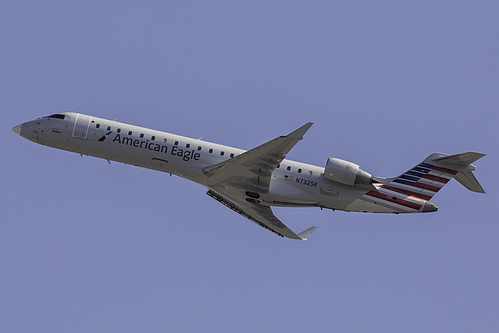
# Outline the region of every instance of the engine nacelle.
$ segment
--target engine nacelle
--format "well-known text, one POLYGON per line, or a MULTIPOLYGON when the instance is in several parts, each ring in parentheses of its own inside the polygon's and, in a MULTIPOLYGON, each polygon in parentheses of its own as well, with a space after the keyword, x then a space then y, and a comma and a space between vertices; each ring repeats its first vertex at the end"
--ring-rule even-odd
POLYGON ((339 159, 335 158, 329 158, 326 164, 325 169, 324 175, 327 179, 344 184, 349 185, 369 185, 375 182, 375 180, 373 176, 359 168, 359 166, 353 163, 339 159))

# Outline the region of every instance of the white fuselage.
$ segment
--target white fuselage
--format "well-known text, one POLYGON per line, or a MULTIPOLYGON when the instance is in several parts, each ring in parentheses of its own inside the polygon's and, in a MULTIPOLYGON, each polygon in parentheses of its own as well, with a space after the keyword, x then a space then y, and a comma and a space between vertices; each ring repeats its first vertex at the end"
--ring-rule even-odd
MULTIPOLYGON (((41 118, 22 124, 19 131, 23 137, 40 144, 81 154, 155 170, 177 175, 209 188, 211 180, 200 171, 206 167, 219 163, 245 152, 244 150, 136 126, 76 113, 67 112, 62 114, 64 119, 47 117, 41 118)), ((346 185, 329 180, 324 177, 324 168, 285 159, 272 173, 269 192, 262 195, 262 204, 272 206, 311 206, 350 211, 390 213, 404 213, 422 211, 403 207, 382 206, 364 199, 364 195, 370 188, 346 185)))

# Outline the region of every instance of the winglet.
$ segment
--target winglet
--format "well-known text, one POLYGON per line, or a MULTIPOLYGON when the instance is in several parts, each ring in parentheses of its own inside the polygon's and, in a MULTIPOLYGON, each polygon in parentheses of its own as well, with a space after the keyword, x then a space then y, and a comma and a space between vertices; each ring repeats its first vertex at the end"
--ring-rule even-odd
POLYGON ((291 133, 287 135, 287 137, 296 139, 301 140, 303 139, 303 135, 308 131, 313 124, 312 122, 308 122, 308 123, 302 126, 296 130, 291 133))
POLYGON ((312 232, 316 230, 318 228, 315 226, 313 226, 298 234, 299 237, 303 240, 307 240, 307 239, 312 233, 312 232))

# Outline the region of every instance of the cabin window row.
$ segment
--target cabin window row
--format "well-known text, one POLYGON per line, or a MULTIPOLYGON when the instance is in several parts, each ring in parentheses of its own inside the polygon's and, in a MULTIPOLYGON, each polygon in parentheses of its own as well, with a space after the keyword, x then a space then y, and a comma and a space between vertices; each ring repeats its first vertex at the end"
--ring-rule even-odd
MULTIPOLYGON (((150 140, 153 141, 157 138, 155 136, 151 136, 150 140)), ((202 147, 198 145, 197 149, 198 151, 202 151, 202 147)), ((225 156, 225 152, 221 150, 220 154, 221 156, 225 156)), ((287 171, 291 171, 291 166, 287 166, 286 169, 287 171)), ((297 170, 298 173, 302 173, 303 169, 299 168, 297 170)), ((236 155, 234 153, 230 153, 230 158, 232 158, 236 155)), ((142 132, 139 136, 140 138, 144 138, 144 134, 142 132)), ((185 148, 190 148, 191 144, 187 143, 185 148)), ((174 144, 175 146, 179 145, 179 141, 175 141, 174 144)), ((214 149, 209 149, 208 153, 213 153, 214 149)), ((309 176, 310 175, 314 175, 312 171, 308 171, 309 176)), ((111 126, 107 126, 107 131, 111 130, 111 126)), ((119 128, 118 127, 117 132, 117 133, 121 133, 121 129, 119 128)), ((133 133, 132 131, 128 131, 128 135, 132 135, 133 133)), ((167 139, 165 138, 164 137, 163 142, 163 143, 167 143, 167 139)), ((96 124, 96 128, 100 128, 100 124, 96 124)), ((280 169, 280 164, 276 167, 280 169)))
MULTIPOLYGON (((155 136, 151 136, 150 140, 153 141, 157 138, 155 136)), ((230 158, 232 158, 236 155, 234 153, 230 153, 230 158)), ((105 130, 109 131, 112 129, 111 126, 107 126, 107 129, 105 130)), ((144 134, 142 132, 139 136, 140 138, 144 138, 144 134)), ((174 143, 175 146, 178 146, 180 142, 176 141, 174 143)), ((191 146, 191 144, 187 143, 186 146, 186 148, 190 148, 191 146)), ((197 148, 198 151, 201 151, 203 147, 199 146, 197 148)), ((226 152, 222 151, 220 153, 221 156, 224 156, 226 152)), ((101 125, 100 124, 96 124, 95 128, 100 128, 101 125)), ((117 133, 121 133, 121 129, 119 128, 115 131, 117 131, 117 133)), ((167 143, 167 139, 165 137, 163 140, 163 143, 167 143)), ((133 133, 132 131, 128 131, 128 135, 132 135, 133 133)), ((213 149, 209 149, 209 153, 213 153, 214 150, 213 149)))
MULTIPOLYGON (((287 171, 291 171, 292 169, 292 167, 291 166, 287 166, 286 169, 287 171)), ((297 171, 298 173, 302 173, 304 171, 300 168, 298 168, 297 171)), ((313 171, 310 171, 309 169, 308 173, 309 175, 313 175, 313 171)), ((278 168, 282 167, 281 166, 280 163, 277 167, 278 168)))

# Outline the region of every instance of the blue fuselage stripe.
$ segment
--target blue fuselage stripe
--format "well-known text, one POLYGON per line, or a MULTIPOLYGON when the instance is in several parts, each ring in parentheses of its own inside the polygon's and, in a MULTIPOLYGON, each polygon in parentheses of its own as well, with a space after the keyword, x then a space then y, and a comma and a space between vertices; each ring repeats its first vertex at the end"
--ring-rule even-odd
POLYGON ((399 183, 412 186, 414 183, 413 181, 409 181, 401 179, 396 179, 392 181, 398 183, 399 183))

